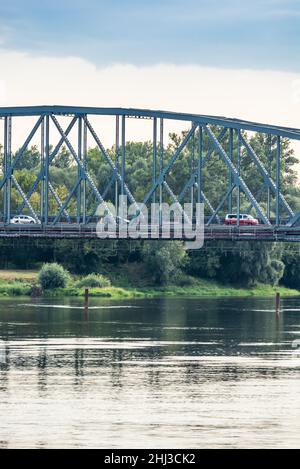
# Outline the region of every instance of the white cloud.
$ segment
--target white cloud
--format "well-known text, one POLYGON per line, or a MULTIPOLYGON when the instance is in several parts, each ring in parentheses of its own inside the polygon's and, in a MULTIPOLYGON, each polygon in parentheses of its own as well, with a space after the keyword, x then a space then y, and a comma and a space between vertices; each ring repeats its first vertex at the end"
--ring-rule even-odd
MULTIPOLYGON (((53 57, 38 57, 23 53, 0 50, 1 77, 0 88, 0 106, 55 104, 117 107, 134 107, 158 109, 235 117, 267 123, 300 127, 299 112, 299 93, 300 74, 284 72, 219 69, 196 66, 158 65, 146 67, 138 67, 130 65, 116 65, 105 68, 98 68, 88 61, 74 57, 57 58, 53 57)), ((107 124, 104 130, 106 143, 112 143, 113 135, 107 124)), ((139 135, 140 139, 150 137, 150 133, 144 136, 143 129, 139 135)), ((15 134, 16 140, 22 133, 21 129, 16 129, 15 134)), ((137 122, 131 126, 132 132, 136 129, 137 122)))
POLYGON ((0 104, 6 100, 6 85, 5 81, 0 79, 0 104))

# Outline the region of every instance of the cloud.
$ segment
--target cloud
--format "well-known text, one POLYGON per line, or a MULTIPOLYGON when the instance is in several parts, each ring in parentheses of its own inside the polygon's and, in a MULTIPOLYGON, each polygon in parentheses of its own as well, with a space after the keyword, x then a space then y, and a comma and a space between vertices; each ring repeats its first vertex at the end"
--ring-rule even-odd
POLYGON ((6 101, 6 84, 4 80, 0 80, 0 105, 6 101))
POLYGON ((15 0, 11 2, 0 2, 0 37, 2 25, 9 30, 4 44, 11 49, 27 51, 33 54, 64 56, 76 54, 102 67, 116 63, 132 63, 140 66, 161 63, 194 64, 226 68, 242 68, 284 70, 300 70, 299 61, 294 59, 300 55, 299 24, 300 7, 298 2, 287 0, 251 0, 251 9, 248 2, 242 2, 238 0, 188 0, 184 2, 177 0, 154 0, 147 2, 136 0, 116 0, 109 2, 102 0, 53 0, 49 1, 27 0, 24 10, 24 0, 15 0))
MULTIPOLYGON (((114 65, 100 69, 90 62, 77 57, 36 57, 23 53, 0 50, 1 75, 0 90, 0 106, 11 106, 53 104, 109 107, 131 107, 160 109, 193 113, 219 115, 294 127, 300 127, 299 117, 300 99, 300 74, 285 72, 219 69, 198 66, 160 65, 140 67, 129 65, 114 65)), ((134 122, 129 125, 129 138, 150 138, 151 133, 134 122)), ((108 145, 113 143, 114 133, 109 123, 103 125, 104 141, 108 145)), ((15 145, 20 144, 24 136, 20 127, 14 130, 15 145)), ((182 124, 175 124, 175 130, 182 128, 182 124)))

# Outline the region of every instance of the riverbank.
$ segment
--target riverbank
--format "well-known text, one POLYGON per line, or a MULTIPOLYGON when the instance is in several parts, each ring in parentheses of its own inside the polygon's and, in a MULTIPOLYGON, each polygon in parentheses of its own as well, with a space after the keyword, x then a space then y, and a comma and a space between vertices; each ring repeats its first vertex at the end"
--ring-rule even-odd
MULTIPOLYGON (((188 286, 180 286, 172 285, 161 287, 154 287, 150 286, 135 288, 131 286, 113 286, 105 288, 89 288, 89 295, 92 297, 98 297, 114 299, 131 298, 181 297, 273 297, 277 291, 282 297, 295 296, 300 296, 300 291, 283 287, 275 287, 260 284, 250 288, 241 288, 223 285, 216 282, 202 279, 193 279, 193 284, 188 286)), ((37 272, 31 271, 0 271, 0 297, 31 296, 37 292, 37 272)), ((42 293, 43 297, 84 297, 84 288, 77 288, 72 283, 66 288, 47 291, 42 293)))

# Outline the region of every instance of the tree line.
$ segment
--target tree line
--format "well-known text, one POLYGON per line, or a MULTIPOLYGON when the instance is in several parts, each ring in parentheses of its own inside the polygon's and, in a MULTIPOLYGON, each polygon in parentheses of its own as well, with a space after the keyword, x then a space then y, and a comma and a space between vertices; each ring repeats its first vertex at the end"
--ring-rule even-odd
MULTIPOLYGON (((166 284, 172 282, 188 282, 188 276, 212 279, 225 283, 250 285, 257 282, 275 284, 279 282, 294 288, 300 288, 299 254, 295 245, 255 242, 232 243, 228 242, 206 242, 202 250, 185 253, 181 242, 133 241, 120 240, 72 241, 16 241, 0 240, 0 268, 10 267, 29 268, 43 262, 59 262, 75 273, 106 273, 111 267, 115 275, 122 270, 122 266, 132 265, 143 269, 145 278, 154 284, 166 284)), ((126 142, 126 181, 131 192, 137 201, 142 201, 152 184, 153 166, 153 144, 146 142, 126 142)), ((293 210, 300 210, 300 192, 297 180, 297 159, 288 139, 282 138, 281 143, 281 164, 280 169, 281 191, 293 210)), ((77 165, 67 148, 63 146, 51 163, 49 175, 52 185, 63 203, 75 184, 78 173, 77 165)), ((228 188, 229 171, 216 152, 212 152, 202 171, 203 192, 215 208, 228 188)), ((176 161, 167 181, 175 194, 179 194, 192 173, 196 171, 199 133, 196 132, 176 161)), ((16 165, 14 175, 25 193, 29 192, 40 170, 41 156, 37 145, 27 149, 16 165)), ((237 165, 239 160, 243 178, 253 194, 257 195, 262 208, 267 211, 267 195, 258 195, 264 182, 255 165, 245 148, 241 149, 240 160, 235 144, 233 154, 233 162, 237 165)), ((243 132, 243 137, 249 142, 269 173, 274 179, 276 168, 276 137, 272 138, 262 134, 247 135, 243 132)), ((111 170, 99 148, 88 148, 86 163, 87 169, 100 191, 104 191, 111 176, 111 170)), ((158 147, 158 166, 160 159, 165 166, 185 137, 186 131, 181 134, 170 134, 169 143, 162 150, 158 147)), ((23 201, 17 190, 12 186, 11 197, 11 208, 13 214, 23 201)), ((30 200, 34 210, 38 211, 40 206, 40 186, 38 185, 30 200)), ((241 212, 256 214, 245 196, 241 193, 241 212)), ((91 190, 87 195, 87 212, 92 214, 97 203, 91 190)), ((77 212, 76 192, 67 209, 69 214, 75 216, 77 212)), ((49 195, 49 214, 55 214, 58 209, 56 201, 49 195)), ((106 200, 114 201, 115 189, 113 183, 107 190, 106 200)), ((211 143, 203 134, 203 155, 210 151, 211 143)), ((223 137, 222 144, 225 150, 229 149, 229 138, 227 134, 223 137)), ((116 159, 116 150, 114 146, 106 150, 112 159, 116 159)), ((232 194, 232 211, 236 211, 236 193, 232 194)), ((0 167, 3 172, 3 148, 0 147, 0 167)), ((226 203, 219 213, 224 217, 229 208, 226 203)), ((271 216, 274 216, 275 202, 274 197, 271 201, 271 216)), ((188 191, 183 201, 189 201, 192 192, 188 191)), ((0 205, 3 209, 3 191, 0 192, 0 205)), ((215 125, 213 129, 216 135, 222 131, 215 125)), ((164 200, 170 202, 169 195, 164 194, 164 200)), ((210 215, 209 207, 205 206, 206 215, 210 215)), ((28 213, 25 206, 23 213, 28 213)))

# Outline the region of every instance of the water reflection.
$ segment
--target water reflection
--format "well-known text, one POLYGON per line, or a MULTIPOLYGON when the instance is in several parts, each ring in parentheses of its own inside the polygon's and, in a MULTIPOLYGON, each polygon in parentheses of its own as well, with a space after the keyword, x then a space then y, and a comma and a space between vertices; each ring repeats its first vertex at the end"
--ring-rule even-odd
POLYGON ((283 313, 277 321, 273 301, 264 299, 170 299, 127 301, 120 303, 112 303, 91 299, 88 314, 79 300, 65 299, 62 303, 36 300, 31 303, 8 300, 0 300, 0 447, 256 447, 299 447, 300 429, 299 369, 300 363, 300 351, 292 347, 293 341, 299 337, 300 330, 299 299, 283 300, 283 313))

